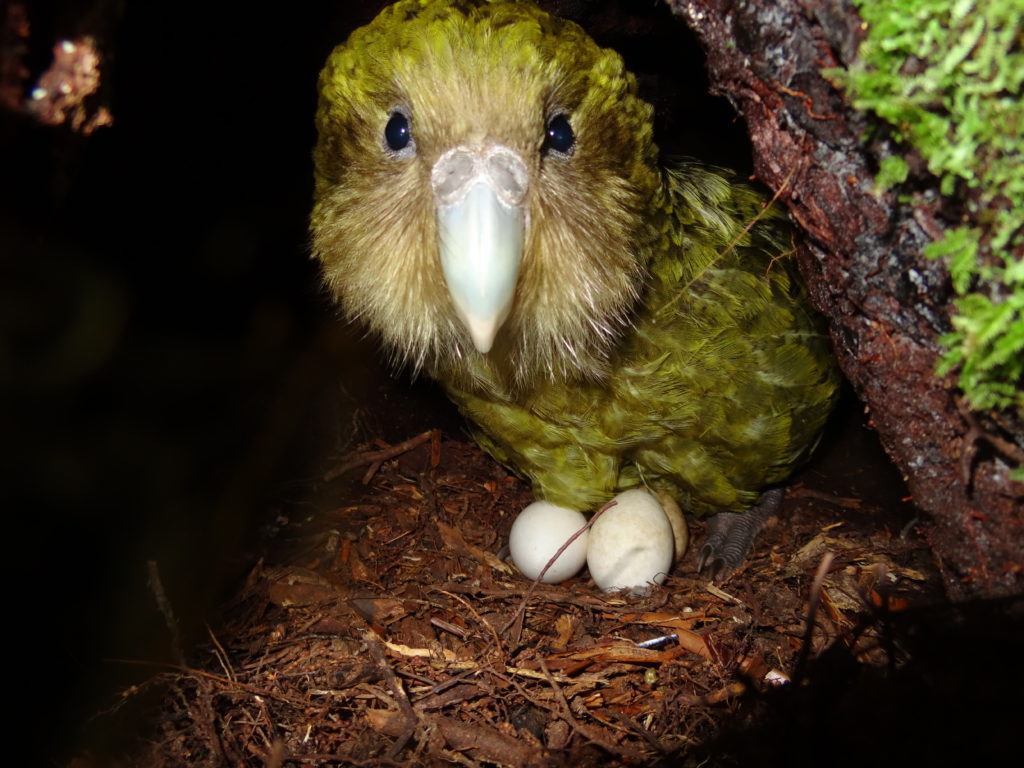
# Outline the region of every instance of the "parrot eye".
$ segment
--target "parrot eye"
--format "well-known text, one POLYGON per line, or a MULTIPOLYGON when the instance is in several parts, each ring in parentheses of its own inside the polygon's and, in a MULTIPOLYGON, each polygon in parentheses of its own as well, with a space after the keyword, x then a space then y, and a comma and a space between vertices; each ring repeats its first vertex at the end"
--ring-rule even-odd
POLYGON ((545 136, 542 148, 544 152, 551 151, 563 155, 570 155, 575 145, 575 135, 569 122, 568 117, 564 114, 558 114, 550 119, 545 130, 545 136))
POLYGON ((396 111, 392 113, 384 129, 384 137, 386 146, 392 151, 396 153, 407 148, 410 144, 412 140, 411 130, 408 117, 404 114, 396 111))

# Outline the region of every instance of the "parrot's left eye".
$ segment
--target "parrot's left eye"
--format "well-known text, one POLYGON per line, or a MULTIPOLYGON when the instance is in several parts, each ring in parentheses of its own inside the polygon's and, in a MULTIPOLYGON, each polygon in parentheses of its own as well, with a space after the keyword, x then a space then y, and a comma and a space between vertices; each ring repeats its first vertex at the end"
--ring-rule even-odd
POLYGON ((570 155, 575 145, 575 135, 566 114, 557 114, 549 120, 545 130, 545 136, 542 148, 544 152, 552 151, 562 155, 570 155))
POLYGON ((409 119, 406 115, 401 112, 395 111, 390 116, 384 130, 384 138, 387 148, 396 153, 406 149, 411 145, 412 137, 409 119))

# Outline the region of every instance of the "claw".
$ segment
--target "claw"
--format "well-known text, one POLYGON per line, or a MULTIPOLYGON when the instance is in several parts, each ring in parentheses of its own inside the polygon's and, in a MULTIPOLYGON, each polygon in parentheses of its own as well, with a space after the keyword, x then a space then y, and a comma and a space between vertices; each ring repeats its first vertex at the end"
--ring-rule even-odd
POLYGON ((768 519, 776 514, 784 496, 784 490, 776 488, 764 492, 750 509, 744 513, 718 513, 708 520, 707 538, 698 555, 697 570, 702 573, 707 569, 707 574, 712 581, 720 581, 737 569, 749 553, 758 534, 768 519))

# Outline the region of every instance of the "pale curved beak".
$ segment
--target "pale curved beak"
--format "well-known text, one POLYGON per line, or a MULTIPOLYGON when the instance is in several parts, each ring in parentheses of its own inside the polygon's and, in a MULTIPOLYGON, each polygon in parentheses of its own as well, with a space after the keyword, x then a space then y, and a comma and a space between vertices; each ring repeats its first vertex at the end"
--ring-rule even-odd
POLYGON ((477 350, 482 354, 490 351, 497 333, 511 311, 523 250, 527 220, 525 201, 528 179, 526 166, 518 154, 503 146, 460 146, 447 151, 433 166, 431 181, 435 195, 441 265, 455 310, 467 329, 477 350))

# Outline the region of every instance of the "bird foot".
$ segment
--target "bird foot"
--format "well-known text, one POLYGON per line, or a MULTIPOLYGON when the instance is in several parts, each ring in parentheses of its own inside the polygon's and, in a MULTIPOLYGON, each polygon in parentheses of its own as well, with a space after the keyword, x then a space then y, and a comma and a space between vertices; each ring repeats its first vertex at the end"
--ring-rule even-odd
POLYGON ((763 492, 756 503, 744 513, 719 513, 710 518, 707 525, 707 538, 698 555, 698 571, 706 574, 714 581, 720 581, 737 569, 749 553, 758 534, 767 520, 778 512, 784 495, 783 489, 776 488, 763 492))

